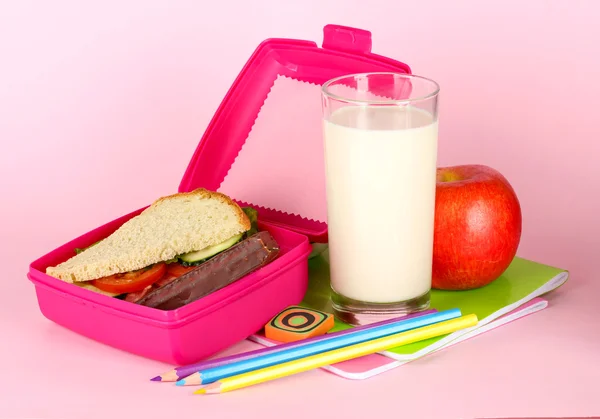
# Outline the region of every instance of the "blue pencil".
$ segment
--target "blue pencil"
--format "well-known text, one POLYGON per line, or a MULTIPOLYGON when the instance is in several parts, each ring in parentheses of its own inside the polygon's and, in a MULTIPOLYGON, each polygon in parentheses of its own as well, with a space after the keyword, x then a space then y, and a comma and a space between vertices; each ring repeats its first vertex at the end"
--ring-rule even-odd
POLYGON ((363 330, 356 333, 343 335, 324 341, 316 341, 315 343, 293 348, 275 353, 270 353, 254 358, 202 370, 176 382, 177 386, 207 384, 221 379, 286 362, 351 345, 418 328, 460 317, 462 312, 458 309, 452 309, 408 319, 400 319, 395 322, 385 324, 381 326, 363 330))

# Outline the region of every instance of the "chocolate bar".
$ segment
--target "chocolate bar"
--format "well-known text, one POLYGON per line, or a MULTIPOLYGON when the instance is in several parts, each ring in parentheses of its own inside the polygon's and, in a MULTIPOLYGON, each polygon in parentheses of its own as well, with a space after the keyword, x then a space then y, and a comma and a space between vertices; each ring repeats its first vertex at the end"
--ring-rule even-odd
POLYGON ((228 249, 218 254, 191 271, 184 274, 175 280, 158 289, 152 291, 136 302, 138 304, 163 310, 172 310, 183 306, 197 300, 230 284, 274 260, 279 255, 279 246, 269 232, 261 231, 245 239, 228 249))

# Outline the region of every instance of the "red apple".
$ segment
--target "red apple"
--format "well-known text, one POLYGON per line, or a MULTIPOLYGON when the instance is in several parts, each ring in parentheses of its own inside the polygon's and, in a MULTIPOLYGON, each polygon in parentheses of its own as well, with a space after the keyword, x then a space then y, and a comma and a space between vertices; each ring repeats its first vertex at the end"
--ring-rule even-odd
POLYGON ((520 203, 512 187, 503 175, 493 168, 481 165, 462 165, 437 169, 432 287, 436 289, 449 290, 464 290, 482 287, 497 279, 507 268, 515 256, 521 238, 522 220, 520 203))

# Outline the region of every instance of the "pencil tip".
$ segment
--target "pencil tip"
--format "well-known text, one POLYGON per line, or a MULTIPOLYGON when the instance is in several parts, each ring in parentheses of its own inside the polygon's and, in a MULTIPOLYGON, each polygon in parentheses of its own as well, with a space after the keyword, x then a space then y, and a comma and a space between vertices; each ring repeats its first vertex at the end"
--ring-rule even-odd
POLYGON ((178 381, 174 384, 177 386, 184 386, 186 382, 186 381, 187 380, 183 379, 178 381))
POLYGON ((171 370, 167 372, 164 372, 161 374, 157 376, 152 378, 151 381, 164 382, 173 382, 179 380, 180 377, 178 375, 176 370, 171 370))
POLYGON ((192 394, 204 394, 206 393, 206 389, 205 388, 201 388, 197 390, 192 394))

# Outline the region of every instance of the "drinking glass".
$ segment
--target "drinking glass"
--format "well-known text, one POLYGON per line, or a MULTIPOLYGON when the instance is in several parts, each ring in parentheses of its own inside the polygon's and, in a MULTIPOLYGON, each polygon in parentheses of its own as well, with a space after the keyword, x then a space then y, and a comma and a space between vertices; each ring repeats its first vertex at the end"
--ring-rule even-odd
POLYGON ((326 82, 322 89, 323 133, 326 178, 327 214, 332 306, 337 317, 348 323, 358 325, 425 310, 430 306, 438 133, 438 84, 430 79, 414 75, 394 73, 364 73, 342 76, 326 82))

